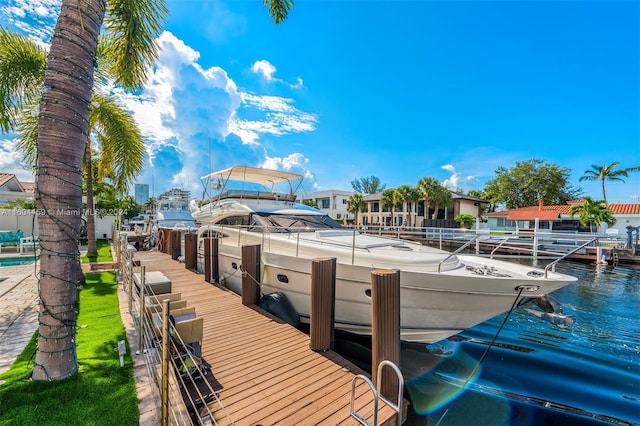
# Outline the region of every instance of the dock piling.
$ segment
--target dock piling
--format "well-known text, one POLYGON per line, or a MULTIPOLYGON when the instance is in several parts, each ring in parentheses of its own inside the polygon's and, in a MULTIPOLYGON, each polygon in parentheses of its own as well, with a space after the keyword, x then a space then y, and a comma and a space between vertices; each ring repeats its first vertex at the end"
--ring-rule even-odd
POLYGON ((242 303, 246 306, 255 305, 258 303, 260 296, 259 282, 260 278, 260 269, 261 249, 261 245, 246 245, 242 247, 242 263, 241 267, 243 272, 242 277, 242 303))
POLYGON ((206 237, 204 240, 204 279, 206 283, 218 282, 219 276, 218 246, 218 239, 210 237, 206 237))
POLYGON ((372 317, 372 378, 383 396, 391 400, 397 398, 398 380, 395 375, 387 374, 382 376, 382 382, 378 385, 377 366, 384 360, 390 361, 400 366, 400 271, 378 269, 371 272, 371 295, 372 317))
POLYGON ((334 349, 335 294, 336 264, 336 258, 323 257, 312 259, 311 280, 310 330, 310 349, 317 351, 325 351, 334 349))

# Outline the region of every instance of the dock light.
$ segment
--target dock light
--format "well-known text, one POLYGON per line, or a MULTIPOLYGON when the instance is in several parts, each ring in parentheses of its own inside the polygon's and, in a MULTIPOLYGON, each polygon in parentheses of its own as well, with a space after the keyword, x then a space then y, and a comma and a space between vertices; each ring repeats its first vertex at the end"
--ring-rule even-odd
POLYGON ((120 366, 123 367, 124 365, 124 358, 123 358, 126 353, 126 347, 125 342, 126 341, 122 340, 118 342, 118 350, 120 362, 120 366))

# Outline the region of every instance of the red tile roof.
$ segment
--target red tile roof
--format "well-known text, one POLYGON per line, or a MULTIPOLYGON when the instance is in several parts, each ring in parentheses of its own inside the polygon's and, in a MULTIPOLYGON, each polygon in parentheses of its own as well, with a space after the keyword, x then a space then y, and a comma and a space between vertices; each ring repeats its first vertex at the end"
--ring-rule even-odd
POLYGON ((13 178, 16 176, 14 174, 0 173, 0 186, 2 186, 8 182, 13 178))
MULTIPOLYGON (((508 220, 533 220, 537 217, 541 220, 558 220, 561 215, 566 216, 570 216, 571 207, 582 203, 575 200, 570 202, 571 205, 553 206, 533 206, 496 212, 488 213, 485 216, 492 217, 502 217, 506 216, 508 220)), ((609 204, 608 207, 613 215, 640 215, 640 204, 609 204)))
POLYGON ((535 220, 536 218, 540 220, 550 221, 554 221, 560 219, 560 213, 556 210, 551 210, 543 209, 545 210, 529 209, 516 209, 510 211, 507 217, 508 220, 535 220))

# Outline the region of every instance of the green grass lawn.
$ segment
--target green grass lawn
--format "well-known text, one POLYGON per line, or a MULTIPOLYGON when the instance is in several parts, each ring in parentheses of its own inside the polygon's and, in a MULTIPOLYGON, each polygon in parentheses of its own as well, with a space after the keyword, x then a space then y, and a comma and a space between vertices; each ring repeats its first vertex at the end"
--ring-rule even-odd
POLYGON ((109 262, 113 261, 111 254, 110 245, 108 241, 102 240, 97 240, 97 246, 98 256, 92 257, 82 256, 81 259, 82 263, 105 262, 109 262))
POLYGON ((117 345, 119 340, 126 340, 124 327, 120 317, 115 272, 86 274, 86 284, 79 293, 79 311, 77 323, 77 352, 79 373, 69 379, 49 382, 30 382, 37 342, 35 336, 8 372, 0 375, 0 380, 6 382, 0 386, 0 425, 139 425, 139 411, 131 358, 127 353, 124 367, 120 367, 117 345))

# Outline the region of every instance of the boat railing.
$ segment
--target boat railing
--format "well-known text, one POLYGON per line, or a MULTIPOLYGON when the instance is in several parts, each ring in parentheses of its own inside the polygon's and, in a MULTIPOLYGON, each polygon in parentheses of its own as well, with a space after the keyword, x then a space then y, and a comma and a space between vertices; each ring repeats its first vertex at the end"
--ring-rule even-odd
POLYGON ((474 237, 474 238, 470 240, 453 252, 452 252, 446 257, 439 262, 438 267, 438 273, 440 273, 442 264, 455 255, 463 250, 471 244, 480 238, 480 235, 474 237))
POLYGON ((547 265, 544 270, 545 274, 545 278, 547 278, 549 269, 551 269, 555 272, 555 265, 572 254, 576 253, 579 250, 598 240, 599 237, 596 237, 579 246, 560 257, 547 265))

